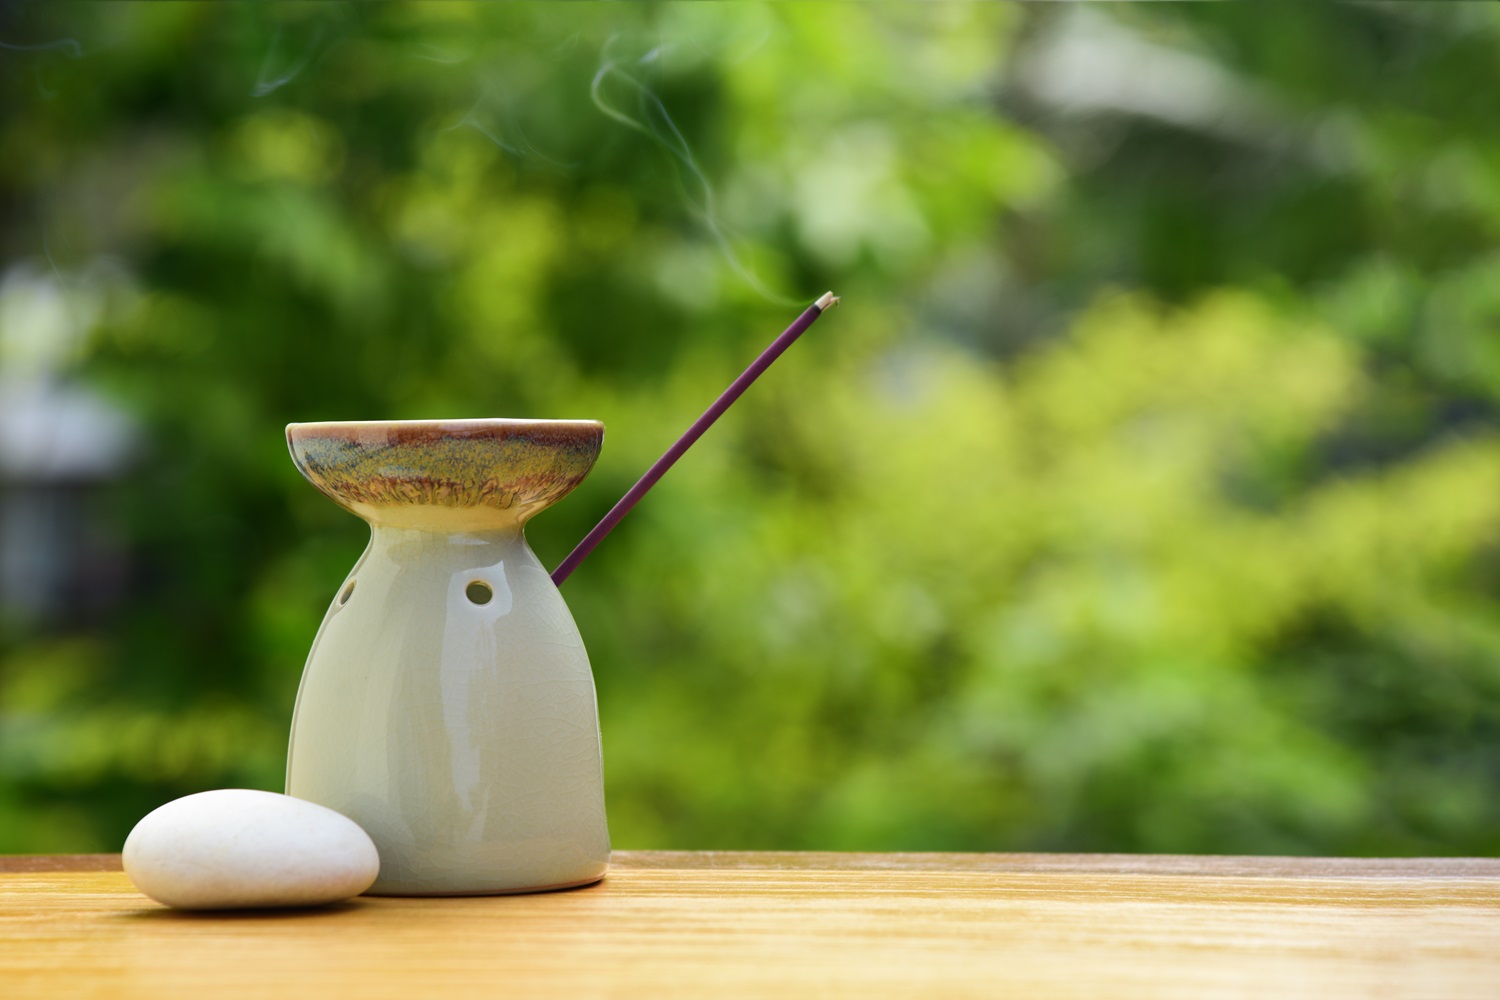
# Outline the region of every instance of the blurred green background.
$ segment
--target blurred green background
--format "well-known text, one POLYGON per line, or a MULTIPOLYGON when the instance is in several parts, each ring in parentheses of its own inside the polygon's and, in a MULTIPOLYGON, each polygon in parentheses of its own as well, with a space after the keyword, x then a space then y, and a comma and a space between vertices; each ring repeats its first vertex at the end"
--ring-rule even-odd
POLYGON ((564 587, 598 677, 612 831, 616 847, 1495 854, 1500 835, 1500 11, 1479 4, 1075 5, 927 4, 20 4, 0 10, 0 852, 116 851, 135 819, 171 797, 219 786, 280 788, 292 698, 317 623, 368 534, 296 475, 282 441, 288 420, 489 415, 603 419, 607 446, 593 476, 528 532, 542 562, 553 566, 726 383, 810 300, 831 287, 844 298, 689 455, 564 587))

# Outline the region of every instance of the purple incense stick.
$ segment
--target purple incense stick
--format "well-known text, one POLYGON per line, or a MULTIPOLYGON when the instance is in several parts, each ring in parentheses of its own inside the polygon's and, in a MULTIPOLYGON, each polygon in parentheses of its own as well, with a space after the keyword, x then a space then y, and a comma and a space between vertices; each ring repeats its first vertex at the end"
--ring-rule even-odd
POLYGON ((840 300, 828 291, 796 319, 718 398, 650 468, 563 561, 551 575, 554 585, 561 585, 598 544, 674 464, 780 355, 825 311, 840 300))

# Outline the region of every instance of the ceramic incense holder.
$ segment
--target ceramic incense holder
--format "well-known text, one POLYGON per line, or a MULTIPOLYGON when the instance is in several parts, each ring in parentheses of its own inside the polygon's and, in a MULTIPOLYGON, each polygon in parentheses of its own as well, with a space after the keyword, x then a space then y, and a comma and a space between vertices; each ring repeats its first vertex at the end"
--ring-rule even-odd
POLYGON ((595 421, 478 420, 309 423, 287 426, 288 445, 297 468, 320 492, 371 524, 371 542, 339 589, 315 638, 299 689, 289 750, 287 793, 344 813, 369 833, 380 853, 380 871, 371 893, 399 895, 511 893, 583 885, 603 877, 609 858, 596 697, 587 654, 566 603, 523 537, 526 521, 573 490, 592 468, 602 444, 603 426, 595 421))

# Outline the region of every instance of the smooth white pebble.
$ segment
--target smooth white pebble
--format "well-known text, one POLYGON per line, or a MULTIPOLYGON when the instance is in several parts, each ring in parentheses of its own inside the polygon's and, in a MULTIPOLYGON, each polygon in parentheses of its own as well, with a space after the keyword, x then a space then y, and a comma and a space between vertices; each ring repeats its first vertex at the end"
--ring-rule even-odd
POLYGON ((167 803, 147 815, 133 828, 123 848, 124 870, 141 892, 163 904, 184 909, 213 909, 312 906, 348 899, 368 889, 378 875, 380 862, 374 842, 354 821, 324 806, 277 793, 243 789, 225 789, 194 794, 167 803))

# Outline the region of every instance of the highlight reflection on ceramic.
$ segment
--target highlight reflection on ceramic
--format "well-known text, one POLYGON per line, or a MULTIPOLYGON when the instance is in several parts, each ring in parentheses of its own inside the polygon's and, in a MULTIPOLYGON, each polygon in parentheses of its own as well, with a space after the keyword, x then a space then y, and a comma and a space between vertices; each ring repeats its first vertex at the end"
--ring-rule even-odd
POLYGON ((372 893, 402 894, 519 892, 592 882, 603 876, 609 856, 594 685, 585 649, 563 598, 524 540, 523 522, 573 489, 591 469, 602 443, 603 426, 593 421, 469 420, 292 424, 286 433, 297 468, 327 496, 371 523, 371 543, 337 593, 308 656, 293 722, 286 792, 337 809, 363 826, 381 851, 381 871, 372 893))

